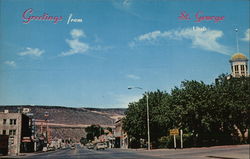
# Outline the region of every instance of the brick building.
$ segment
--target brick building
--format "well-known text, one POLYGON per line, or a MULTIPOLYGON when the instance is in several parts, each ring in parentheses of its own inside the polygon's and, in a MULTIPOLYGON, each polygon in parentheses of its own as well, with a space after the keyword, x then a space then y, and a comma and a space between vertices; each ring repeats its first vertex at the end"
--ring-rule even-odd
POLYGON ((115 147, 118 148, 122 148, 127 149, 128 147, 128 136, 126 132, 122 129, 122 119, 118 119, 115 123, 115 128, 114 132, 115 140, 115 147))
POLYGON ((3 111, 5 112, 0 112, 0 134, 3 135, 8 135, 9 139, 8 140, 8 155, 17 155, 21 152, 29 152, 33 151, 33 143, 31 137, 32 136, 31 121, 29 117, 21 113, 11 113, 7 110, 3 111))

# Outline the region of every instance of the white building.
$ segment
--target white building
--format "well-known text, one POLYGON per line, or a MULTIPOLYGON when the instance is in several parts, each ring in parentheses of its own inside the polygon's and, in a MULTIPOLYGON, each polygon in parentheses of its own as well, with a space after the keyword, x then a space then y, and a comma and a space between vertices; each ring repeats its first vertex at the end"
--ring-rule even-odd
POLYGON ((231 72, 232 77, 237 77, 246 76, 250 75, 248 73, 248 60, 246 56, 244 54, 240 53, 236 53, 231 57, 230 61, 231 65, 231 70, 232 74, 231 72))

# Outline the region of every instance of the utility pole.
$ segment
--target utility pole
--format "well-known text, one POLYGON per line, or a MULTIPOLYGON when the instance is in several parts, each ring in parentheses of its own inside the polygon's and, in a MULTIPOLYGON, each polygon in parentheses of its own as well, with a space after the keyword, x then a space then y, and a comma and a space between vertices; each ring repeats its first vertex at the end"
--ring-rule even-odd
POLYGON ((239 49, 238 40, 238 30, 239 29, 235 28, 236 36, 236 41, 237 53, 239 53, 239 49))
POLYGON ((150 131, 149 118, 149 107, 148 100, 149 96, 147 92, 146 96, 147 98, 147 126, 148 140, 148 150, 150 150, 150 131))
POLYGON ((49 113, 46 111, 44 115, 45 116, 46 128, 46 137, 47 143, 46 147, 48 147, 49 138, 48 135, 48 119, 49 113))
MULTIPOLYGON (((149 94, 147 91, 146 96, 146 102, 147 104, 146 105, 147 109, 146 107, 147 111, 147 130, 148 144, 148 150, 150 150, 151 149, 150 144, 151 146, 150 139, 150 130, 149 115, 149 101, 148 103, 149 98, 149 94)), ((128 89, 139 89, 143 90, 143 88, 139 87, 128 87, 128 89)))

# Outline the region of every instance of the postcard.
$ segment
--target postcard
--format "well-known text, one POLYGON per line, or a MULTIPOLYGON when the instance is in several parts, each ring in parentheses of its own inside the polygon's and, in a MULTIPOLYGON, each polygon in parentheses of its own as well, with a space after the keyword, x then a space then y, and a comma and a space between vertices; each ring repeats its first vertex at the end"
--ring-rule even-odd
POLYGON ((1 154, 22 156, 26 158, 42 158, 46 155, 52 158, 75 158, 79 157, 102 158, 170 158, 182 158, 186 152, 185 158, 196 158, 193 156, 201 155, 197 158, 246 158, 248 149, 246 145, 241 145, 242 153, 236 147, 232 147, 232 151, 227 147, 220 147, 220 152, 209 146, 244 144, 249 144, 249 80, 249 64, 250 50, 249 45, 250 23, 250 0, 49 0, 0 0, 0 131, 3 148, 1 154), (175 153, 174 149, 184 149, 179 153, 175 153), (190 147, 197 147, 191 152, 190 147), (210 147, 203 150, 199 147, 210 147), (43 152, 37 156, 36 152, 43 152))

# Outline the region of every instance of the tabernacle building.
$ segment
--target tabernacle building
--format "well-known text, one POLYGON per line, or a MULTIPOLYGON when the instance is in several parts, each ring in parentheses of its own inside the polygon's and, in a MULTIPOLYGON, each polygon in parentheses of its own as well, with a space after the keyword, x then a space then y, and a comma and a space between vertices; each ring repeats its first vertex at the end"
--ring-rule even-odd
POLYGON ((235 53, 231 58, 229 61, 231 64, 231 76, 234 77, 249 76, 248 69, 248 60, 246 56, 244 54, 240 53, 235 53))

